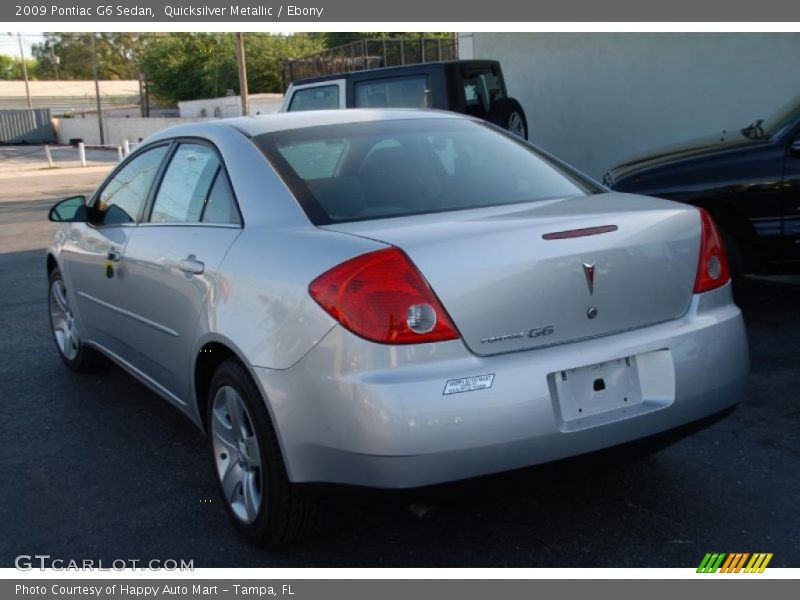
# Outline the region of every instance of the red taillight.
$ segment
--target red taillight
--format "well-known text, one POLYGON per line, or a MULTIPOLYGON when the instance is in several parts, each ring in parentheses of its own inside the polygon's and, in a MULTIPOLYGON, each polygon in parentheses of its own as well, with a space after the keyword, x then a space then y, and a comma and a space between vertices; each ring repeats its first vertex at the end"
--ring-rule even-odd
POLYGON ((320 306, 345 327, 360 336, 372 341, 390 344, 413 344, 457 339, 459 334, 443 307, 423 277, 409 258, 400 250, 393 247, 360 255, 334 267, 316 278, 309 286, 309 293, 320 306))
POLYGON ((723 239, 711 216, 706 210, 699 208, 701 220, 701 240, 699 262, 694 288, 694 293, 702 293, 719 287, 730 281, 730 274, 723 239))

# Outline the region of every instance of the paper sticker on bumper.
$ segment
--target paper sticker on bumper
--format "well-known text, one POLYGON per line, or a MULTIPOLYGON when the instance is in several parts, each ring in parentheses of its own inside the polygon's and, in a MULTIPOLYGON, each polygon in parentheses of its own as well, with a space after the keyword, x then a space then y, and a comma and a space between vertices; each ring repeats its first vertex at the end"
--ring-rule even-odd
POLYGON ((451 380, 447 381, 443 394, 446 395, 471 391, 491 388, 493 383, 494 374, 483 375, 451 380))

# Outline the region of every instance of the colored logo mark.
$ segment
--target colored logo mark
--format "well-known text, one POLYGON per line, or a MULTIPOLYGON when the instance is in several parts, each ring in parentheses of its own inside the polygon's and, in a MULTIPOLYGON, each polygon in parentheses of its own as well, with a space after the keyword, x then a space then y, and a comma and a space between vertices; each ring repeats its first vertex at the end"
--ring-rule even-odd
POLYGON ((741 572, 748 573, 763 573, 773 556, 773 553, 706 553, 699 566, 696 572, 701 573, 737 573, 741 572))

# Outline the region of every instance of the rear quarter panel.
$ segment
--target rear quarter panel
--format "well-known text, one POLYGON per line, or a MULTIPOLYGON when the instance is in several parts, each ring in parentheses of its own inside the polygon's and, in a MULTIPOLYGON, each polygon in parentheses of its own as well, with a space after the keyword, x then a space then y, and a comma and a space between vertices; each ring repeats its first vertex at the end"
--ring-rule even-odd
POLYGON ((247 227, 236 241, 223 262, 218 288, 210 292, 206 310, 199 323, 196 337, 198 350, 208 341, 221 341, 234 347, 238 354, 252 366, 282 369, 291 367, 319 342, 334 326, 335 322, 308 294, 308 284, 327 269, 354 256, 385 246, 374 241, 318 229, 310 225, 288 229, 257 225, 247 227))

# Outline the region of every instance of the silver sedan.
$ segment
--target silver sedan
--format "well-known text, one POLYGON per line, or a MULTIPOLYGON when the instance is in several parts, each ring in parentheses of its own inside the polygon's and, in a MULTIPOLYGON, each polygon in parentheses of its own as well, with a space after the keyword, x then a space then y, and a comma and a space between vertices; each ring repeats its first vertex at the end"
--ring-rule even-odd
POLYGON ((309 535, 318 501, 301 483, 318 482, 400 488, 435 484, 552 461, 647 437, 721 412, 740 401, 749 367, 742 314, 732 302, 729 272, 719 232, 709 214, 682 204, 608 191, 546 153, 481 121, 449 113, 351 110, 285 114, 183 125, 155 134, 121 163, 90 198, 67 198, 52 209, 50 218, 61 223, 47 254, 50 317, 56 345, 65 364, 75 371, 91 370, 110 358, 189 416, 206 434, 222 497, 235 526, 250 540, 278 546, 309 535))

